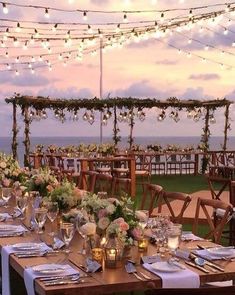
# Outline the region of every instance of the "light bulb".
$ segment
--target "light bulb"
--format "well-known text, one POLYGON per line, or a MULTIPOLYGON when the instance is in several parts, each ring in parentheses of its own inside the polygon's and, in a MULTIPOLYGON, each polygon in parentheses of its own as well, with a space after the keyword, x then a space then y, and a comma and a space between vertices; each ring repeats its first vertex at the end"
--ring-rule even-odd
POLYGON ((126 24, 128 22, 127 15, 128 14, 124 14, 123 19, 123 20, 126 24))
POLYGON ((83 13, 83 20, 86 21, 87 21, 87 12, 85 10, 83 13))
POLYGON ((17 23, 16 32, 20 32, 21 30, 20 23, 19 22, 17 23))
POLYGON ((19 71, 17 69, 15 72, 16 77, 17 76, 19 76, 19 71))
POLYGON ((9 11, 5 3, 2 3, 3 8, 3 12, 4 14, 8 14, 9 11))
POLYGON ((49 18, 50 17, 48 8, 45 8, 45 15, 43 15, 47 18, 49 18))
POLYGON ((32 67, 31 72, 32 75, 33 73, 34 75, 35 71, 32 67))
POLYGON ((56 32, 57 30, 58 24, 55 24, 52 29, 53 32, 56 32))

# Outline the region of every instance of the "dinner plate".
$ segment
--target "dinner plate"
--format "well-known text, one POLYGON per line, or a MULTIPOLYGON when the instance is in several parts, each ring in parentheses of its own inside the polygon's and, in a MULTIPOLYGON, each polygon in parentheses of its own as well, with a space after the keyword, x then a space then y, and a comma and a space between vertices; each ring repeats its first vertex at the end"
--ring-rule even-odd
POLYGON ((214 247, 216 248, 211 248, 207 249, 208 252, 213 255, 221 257, 226 256, 231 256, 235 255, 235 250, 234 248, 218 247, 214 247))
POLYGON ((12 246, 14 250, 29 251, 33 251, 40 250, 41 248, 41 244, 35 243, 20 243, 16 244, 12 246))
POLYGON ((165 261, 163 262, 158 262, 151 264, 151 267, 155 270, 163 272, 176 272, 184 270, 179 267, 173 264, 169 264, 169 263, 165 261))
POLYGON ((49 274, 51 275, 58 274, 62 273, 66 271, 66 266, 55 264, 42 264, 44 265, 39 265, 35 266, 32 268, 34 272, 40 274, 45 275, 49 274))

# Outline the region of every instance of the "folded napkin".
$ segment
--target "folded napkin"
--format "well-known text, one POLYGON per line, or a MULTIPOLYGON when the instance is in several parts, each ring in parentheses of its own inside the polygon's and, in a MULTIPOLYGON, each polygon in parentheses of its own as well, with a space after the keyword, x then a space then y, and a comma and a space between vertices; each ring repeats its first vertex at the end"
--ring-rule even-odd
MULTIPOLYGON (((1 252, 2 262, 1 260, 2 266, 2 270, 5 270, 3 271, 2 272, 2 294, 7 295, 11 295, 10 283, 9 274, 9 255, 13 253, 18 252, 12 247, 15 245, 11 245, 7 246, 3 246, 1 252)), ((40 248, 41 251, 45 251, 51 249, 44 243, 40 243, 41 247, 40 248)))
POLYGON ((191 232, 183 232, 181 236, 181 240, 184 241, 192 241, 203 240, 202 238, 195 235, 191 232))
MULTIPOLYGON (((35 295, 34 285, 34 281, 36 278, 52 276, 53 275, 48 274, 44 275, 39 273, 34 272, 33 268, 31 267, 24 269, 24 280, 27 292, 28 295, 35 295)), ((66 270, 63 272, 63 276, 79 274, 79 271, 78 271, 70 266, 71 265, 64 265, 56 264, 58 265, 54 265, 58 268, 62 267, 66 270)), ((51 264, 50 264, 43 264, 45 265, 40 265, 46 268, 51 266, 51 264)), ((5 293, 3 294, 5 295, 5 293)))
POLYGON ((188 269, 178 271, 174 272, 164 272, 156 270, 149 264, 146 263, 142 266, 146 269, 160 277, 162 280, 162 288, 175 288, 173 289, 180 288, 199 288, 200 286, 200 279, 198 274, 188 269))
MULTIPOLYGON (((228 258, 232 258, 235 257, 235 249, 230 248, 232 247, 227 247, 227 254, 223 255, 218 255, 214 254, 212 250, 217 248, 204 249, 202 250, 197 250, 193 251, 196 252, 194 253, 206 259, 211 260, 216 260, 223 259, 224 257, 228 258)), ((226 254, 226 247, 223 247, 223 248, 225 251, 226 254)))
POLYGON ((4 221, 8 219, 11 219, 13 217, 8 213, 0 213, 0 221, 4 221))
POLYGON ((18 234, 23 233, 28 231, 24 226, 20 225, 9 225, 9 229, 8 227, 7 231, 6 229, 8 226, 8 225, 1 224, 0 227, 0 237, 5 237, 15 235, 13 234, 18 234))

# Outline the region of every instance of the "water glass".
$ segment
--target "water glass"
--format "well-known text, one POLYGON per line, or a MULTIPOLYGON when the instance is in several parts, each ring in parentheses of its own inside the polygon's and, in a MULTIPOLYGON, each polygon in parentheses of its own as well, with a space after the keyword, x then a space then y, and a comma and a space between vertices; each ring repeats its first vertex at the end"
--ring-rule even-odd
POLYGON ((168 247, 172 252, 174 255, 180 243, 180 240, 182 232, 182 225, 180 224, 173 224, 170 228, 167 233, 167 243, 168 247))
MULTIPOLYGON (((47 212, 47 216, 51 223, 52 229, 53 229, 53 224, 56 219, 59 212, 59 210, 58 203, 56 202, 47 202, 46 204, 47 212)), ((54 233, 55 234, 53 230, 48 234, 54 237, 54 233)))
POLYGON ((21 217, 19 218, 24 219, 24 214, 26 209, 28 205, 28 195, 24 194, 25 195, 17 196, 16 197, 16 208, 20 211, 21 215, 21 217))
POLYGON ((70 223, 61 223, 60 228, 61 236, 63 241, 64 241, 66 248, 66 253, 68 253, 70 252, 69 247, 69 245, 74 235, 75 231, 74 224, 70 223))
POLYGON ((34 220, 37 227, 37 233, 42 235, 43 231, 42 229, 46 221, 47 213, 47 209, 45 208, 35 208, 34 211, 34 220))

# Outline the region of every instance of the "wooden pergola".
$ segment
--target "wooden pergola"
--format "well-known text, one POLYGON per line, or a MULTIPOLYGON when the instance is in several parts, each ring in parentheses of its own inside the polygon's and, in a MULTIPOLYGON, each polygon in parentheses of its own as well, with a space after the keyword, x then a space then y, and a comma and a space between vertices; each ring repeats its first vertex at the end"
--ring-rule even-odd
MULTIPOLYGON (((209 147, 208 143, 210 134, 210 118, 211 112, 214 112, 218 108, 225 108, 224 140, 223 145, 223 150, 227 149, 228 130, 230 129, 229 114, 229 107, 233 102, 226 99, 208 100, 180 100, 174 97, 172 97, 164 101, 153 98, 148 98, 144 99, 128 97, 129 98, 119 98, 121 97, 104 99, 95 98, 91 99, 86 98, 82 99, 54 99, 46 97, 37 97, 16 95, 16 96, 10 98, 6 98, 5 101, 12 104, 13 108, 13 126, 12 130, 13 134, 12 141, 12 151, 14 158, 17 158, 17 145, 18 147, 17 138, 18 131, 17 120, 17 107, 19 107, 24 117, 24 121, 25 127, 24 132, 25 158, 25 166, 28 166, 29 162, 30 146, 30 125, 31 121, 30 114, 30 108, 32 108, 36 111, 40 111, 48 109, 55 111, 66 111, 76 113, 81 109, 92 110, 102 112, 105 110, 113 110, 114 132, 113 140, 116 145, 118 142, 117 113, 117 109, 127 109, 131 114, 136 110, 142 110, 145 108, 150 109, 154 107, 163 110, 170 108, 172 108, 178 111, 184 110, 189 111, 200 109, 204 109, 205 113, 204 122, 205 120, 201 142, 203 142, 207 151, 209 147)), ((134 124, 134 116, 131 116, 130 121, 130 147, 133 142, 132 136, 134 124)))

